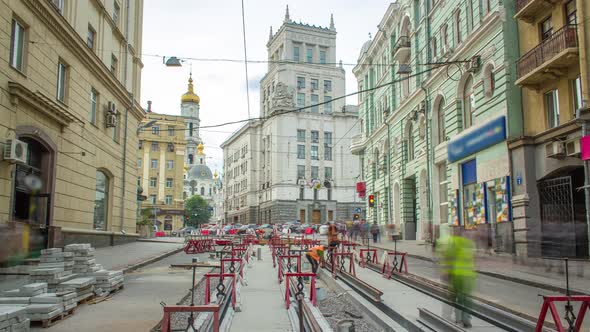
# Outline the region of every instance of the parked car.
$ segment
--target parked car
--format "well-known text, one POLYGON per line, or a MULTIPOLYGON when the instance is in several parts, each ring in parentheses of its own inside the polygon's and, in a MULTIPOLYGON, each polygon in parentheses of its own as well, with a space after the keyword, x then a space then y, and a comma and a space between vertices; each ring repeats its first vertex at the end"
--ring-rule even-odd
POLYGON ((186 236, 191 234, 196 231, 196 228, 191 226, 188 226, 171 232, 171 235, 174 236, 186 236))
POLYGON ((257 229, 258 232, 262 232, 262 237, 266 239, 272 237, 273 233, 273 225, 271 224, 262 224, 264 225, 260 225, 257 229))

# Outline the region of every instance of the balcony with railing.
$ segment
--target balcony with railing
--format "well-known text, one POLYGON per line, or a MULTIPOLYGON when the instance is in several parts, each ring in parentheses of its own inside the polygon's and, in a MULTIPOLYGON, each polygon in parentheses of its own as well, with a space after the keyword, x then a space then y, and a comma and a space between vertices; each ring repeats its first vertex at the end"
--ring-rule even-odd
POLYGON ((360 155, 364 149, 366 144, 366 138, 364 133, 360 133, 352 137, 352 139, 350 149, 352 154, 356 155, 360 155))
POLYGON ((516 0, 516 11, 515 18, 520 19, 526 22, 531 23, 541 16, 542 16, 552 9, 553 5, 562 0, 516 0))
POLYGON ((579 62, 579 52, 576 26, 565 26, 543 41, 534 48, 522 56, 517 62, 518 77, 516 84, 522 86, 538 85, 544 81, 552 79, 556 79, 564 75, 566 71, 563 69, 579 62))
POLYGON ((411 42, 409 37, 407 36, 401 36, 393 47, 392 52, 394 59, 395 60, 401 63, 405 63, 408 59, 411 51, 411 42))

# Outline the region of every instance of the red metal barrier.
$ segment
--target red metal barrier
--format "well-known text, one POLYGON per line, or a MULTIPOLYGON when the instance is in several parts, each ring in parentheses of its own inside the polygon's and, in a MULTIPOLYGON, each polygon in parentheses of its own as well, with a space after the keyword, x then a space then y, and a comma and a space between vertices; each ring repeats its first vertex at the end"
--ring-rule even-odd
MULTIPOLYGON (((283 271, 283 260, 285 259, 289 260, 292 259, 296 259, 297 263, 296 264, 296 272, 300 272, 301 270, 301 256, 295 255, 279 255, 278 258, 279 266, 277 272, 278 270, 278 279, 280 284, 282 282, 285 271, 283 271)), ((291 272, 287 270, 287 273, 291 273, 291 272)))
POLYGON ((187 312, 213 312, 213 332, 219 332, 219 314, 220 306, 216 304, 208 304, 206 305, 185 306, 173 305, 167 305, 163 307, 164 315, 162 321, 162 325, 161 332, 171 332, 171 313, 178 312, 176 313, 187 312))
POLYGON ((408 273, 406 254, 406 252, 388 252, 388 256, 385 259, 382 266, 382 273, 385 278, 391 278, 392 274, 396 272, 398 273, 408 273), (389 256, 393 256, 392 262, 390 263, 389 256), (403 272, 402 271, 403 268, 403 272))
POLYGON ((331 264, 332 274, 335 279, 337 276, 336 274, 337 270, 343 271, 356 276, 354 261, 354 257, 352 252, 333 252, 331 256, 331 264), (348 271, 346 271, 346 259, 349 259, 349 264, 348 271))
MULTIPOLYGON (((225 270, 225 263, 228 262, 231 264, 232 262, 235 263, 239 263, 239 265, 236 269, 234 273, 239 273, 239 275, 243 278, 244 278, 243 271, 244 265, 243 267, 242 259, 240 258, 222 258, 221 261, 221 273, 223 274, 227 274, 225 270)), ((230 272, 227 273, 231 273, 231 270, 230 272)))
POLYGON ((211 293, 210 288, 210 279, 213 278, 221 278, 223 283, 223 279, 227 277, 232 279, 232 308, 235 308, 236 300, 236 275, 235 273, 231 273, 215 274, 208 273, 206 274, 205 275, 206 280, 205 295, 205 304, 209 304, 210 302, 211 293))
POLYGON ((192 239, 188 241, 186 247, 185 245, 184 252, 187 254, 197 254, 206 252, 213 251, 213 241, 210 239, 192 239))
POLYGON ((362 268, 366 267, 366 263, 369 262, 376 264, 379 264, 377 254, 377 249, 372 249, 362 248, 359 250, 360 252, 359 266, 364 267, 362 268), (368 255, 373 255, 371 257, 367 256, 367 259, 365 259, 365 252, 368 255))
POLYGON ((271 250, 273 261, 273 268, 276 267, 276 259, 277 255, 281 255, 287 253, 289 247, 285 245, 276 245, 272 247, 271 246, 271 250))
POLYGON ((285 287, 286 291, 285 292, 285 301, 286 309, 289 309, 290 305, 290 277, 311 277, 310 290, 310 301, 312 302, 313 306, 317 306, 316 291, 315 285, 316 277, 315 273, 285 273, 286 282, 285 287))
POLYGON ((548 310, 550 311, 558 332, 571 331, 568 329, 564 329, 560 316, 555 306, 555 302, 580 302, 581 304, 578 314, 573 323, 576 332, 582 332, 581 328, 586 311, 590 309, 590 296, 584 295, 574 295, 572 296, 543 296, 544 299, 541 311, 536 326, 535 332, 541 332, 543 328, 543 324, 548 310))
POLYGON ((358 245, 357 243, 348 241, 343 241, 340 243, 342 247, 342 252, 345 252, 345 248, 346 248, 346 252, 350 252, 355 249, 358 245))

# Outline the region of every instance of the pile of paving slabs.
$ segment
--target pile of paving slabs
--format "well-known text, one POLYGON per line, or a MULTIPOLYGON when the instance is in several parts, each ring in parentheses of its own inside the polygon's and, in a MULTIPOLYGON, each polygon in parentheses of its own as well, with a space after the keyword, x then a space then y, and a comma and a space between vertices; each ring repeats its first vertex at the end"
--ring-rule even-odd
POLYGON ((88 299, 94 295, 94 286, 96 283, 96 279, 93 277, 80 277, 78 278, 72 279, 62 283, 58 287, 58 291, 61 292, 75 291, 76 295, 76 303, 88 299))
POLYGON ((30 332, 30 321, 27 317, 26 312, 26 308, 23 306, 0 305, 0 332, 30 332))
POLYGON ((94 273, 102 269, 101 265, 96 263, 94 256, 95 249, 91 247, 91 245, 87 243, 83 244, 72 244, 64 246, 64 252, 73 254, 73 273, 85 276, 90 276, 94 273))
POLYGON ((124 276, 122 271, 99 270, 93 274, 96 279, 96 288, 101 290, 105 292, 110 292, 122 287, 124 280, 124 276))
POLYGON ((42 282, 47 283, 49 292, 56 292, 58 284, 76 277, 72 272, 74 265, 74 254, 70 252, 63 252, 61 248, 49 248, 41 251, 40 264, 30 272, 30 281, 35 282, 42 282))

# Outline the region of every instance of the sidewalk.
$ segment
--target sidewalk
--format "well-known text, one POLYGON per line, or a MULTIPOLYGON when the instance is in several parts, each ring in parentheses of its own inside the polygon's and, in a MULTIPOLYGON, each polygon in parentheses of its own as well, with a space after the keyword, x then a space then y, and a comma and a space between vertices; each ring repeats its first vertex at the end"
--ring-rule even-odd
MULTIPOLYGON (((123 270, 127 272, 144 265, 181 250, 185 246, 181 243, 165 243, 143 242, 138 241, 110 247, 96 248, 95 255, 96 263, 103 265, 104 268, 110 270, 123 270)), ((0 271, 6 274, 0 275, 0 290, 12 289, 23 285, 28 282, 28 276, 22 274, 27 273, 30 269, 35 267, 35 265, 27 265, 1 269, 0 271), (20 275, 9 275, 14 272, 21 273, 20 275)))
MULTIPOLYGON (((478 273, 552 291, 565 293, 565 275, 563 262, 536 258, 517 258, 510 255, 500 254, 492 254, 476 252, 476 269, 478 273)), ((570 288, 576 292, 583 293, 590 293, 590 262, 575 262, 569 262, 569 270, 570 288)), ((438 259, 430 244, 419 241, 400 241, 396 243, 397 251, 406 253, 411 257, 436 263, 438 259)), ((394 252, 394 241, 384 241, 375 243, 371 241, 370 246, 394 252)))

